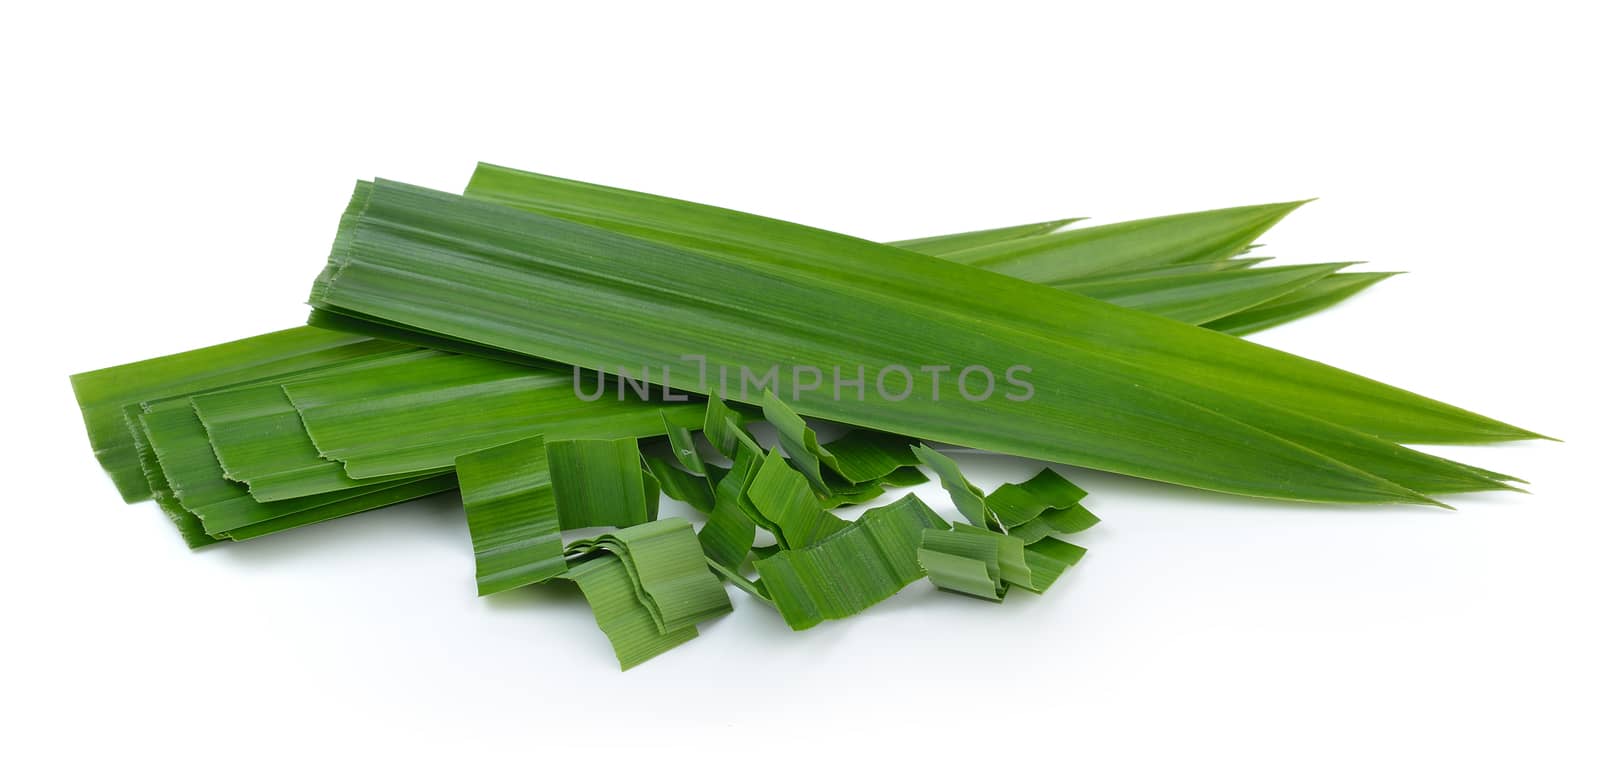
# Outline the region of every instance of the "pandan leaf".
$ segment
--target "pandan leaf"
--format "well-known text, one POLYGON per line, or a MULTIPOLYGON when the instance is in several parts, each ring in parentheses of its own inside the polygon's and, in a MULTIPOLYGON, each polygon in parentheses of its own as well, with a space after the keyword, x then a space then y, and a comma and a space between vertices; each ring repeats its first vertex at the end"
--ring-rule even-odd
POLYGON ((613 440, 546 440, 544 444, 556 502, 560 510, 560 524, 565 529, 605 526, 624 528, 652 520, 637 438, 625 438, 613 440))
POLYGON ((1300 318, 1333 306, 1375 284, 1397 274, 1357 272, 1335 274, 1304 288, 1237 313, 1207 323, 1206 327, 1226 334, 1241 335, 1253 333, 1300 318))
POLYGON ((912 239, 890 242, 891 245, 925 254, 941 256, 994 243, 1035 237, 1051 233, 1075 222, 1085 220, 1081 218, 1064 219, 912 239))
POLYGON ((673 499, 684 502, 704 513, 712 512, 715 505, 715 499, 709 479, 679 469, 666 459, 647 455, 644 460, 647 472, 658 482, 662 493, 673 499))
POLYGON ((782 550, 755 563, 761 586, 788 625, 795 630, 809 629, 824 621, 851 616, 883 600, 925 575, 915 556, 924 529, 950 526, 915 496, 909 494, 894 503, 866 511, 860 518, 828 537, 805 548, 782 550))
POLYGON ((746 493, 748 500, 763 517, 762 523, 786 549, 807 546, 843 529, 849 523, 827 511, 802 474, 789 465, 776 451, 771 451, 762 461, 746 493))
POLYGON ((988 276, 925 256, 852 240, 848 256, 823 246, 812 253, 829 258, 822 267, 792 253, 765 260, 743 247, 736 256, 672 246, 385 182, 351 207, 362 219, 340 241, 317 291, 320 308, 363 309, 385 318, 403 318, 428 331, 455 330, 496 346, 593 367, 660 362, 681 390, 708 392, 698 374, 701 367, 796 364, 870 366, 872 375, 891 365, 1028 365, 1037 388, 1029 402, 931 402, 926 389, 914 386, 904 401, 836 399, 823 390, 791 404, 801 413, 938 440, 1243 494, 1322 501, 1430 501, 1405 484, 1461 490, 1504 486, 1466 469, 1258 399, 1292 385, 1309 396, 1324 371, 1343 385, 1329 405, 1371 404, 1359 390, 1375 384, 1234 339, 997 276, 978 289, 1018 287, 1017 297, 972 297, 944 284, 988 276), (1227 351, 1249 354, 1258 365, 1231 378, 1255 381, 1286 365, 1298 379, 1289 383, 1282 373, 1249 391, 1229 392, 1196 380, 1170 357, 1185 355, 1190 343, 1211 351, 1210 367, 1227 351), (1076 309, 1096 328, 1066 340, 1038 332, 1031 323, 1076 309), (574 319, 557 329, 522 318, 531 300, 573 309, 574 319), (471 295, 474 317, 468 322, 433 300, 439 290, 471 295), (781 328, 754 314, 812 312, 825 333, 789 319, 781 328), (649 291, 630 286, 612 289, 599 307, 595 287, 632 280, 650 280, 649 291), (881 258, 870 289, 853 278, 868 258, 881 258), (454 232, 410 241, 405 230, 444 224, 454 232), (909 298, 909 283, 884 286, 884 270, 914 279, 922 294, 909 298), (1415 478, 1397 483, 1360 470, 1367 463, 1415 478), (1124 324, 1143 337, 1092 344, 1124 324), (1139 366, 1125 354, 1132 344, 1157 361, 1139 366), (451 286, 430 284, 412 294, 410 281, 447 277, 451 286), (395 267, 427 269, 423 278, 392 276, 395 267), (1003 320, 987 320, 999 302, 1014 311, 1003 320), (707 284, 719 288, 717 297, 704 296, 707 284), (1141 428, 1137 439, 1122 433, 1125 428, 1141 428), (479 264, 509 255, 480 272, 479 264), (981 343, 959 336, 982 332, 981 343), (382 263, 404 247, 405 257, 382 263), (581 281, 564 272, 584 270, 581 281), (774 296, 793 299, 775 307, 774 296))
POLYGON ((356 357, 410 348, 340 332, 300 327, 181 353, 73 375, 71 380, 95 454, 128 503, 151 496, 132 439, 124 421, 123 408, 145 402, 213 390, 323 366, 356 357))
POLYGON ((1056 285, 1060 288, 1113 304, 1159 315, 1187 323, 1202 324, 1233 314, 1303 289, 1350 265, 1346 263, 1282 266, 1183 274, 1142 276, 1092 283, 1069 283, 1056 285))
POLYGON ((464 355, 430 353, 426 358, 401 365, 377 366, 320 379, 287 383, 283 388, 301 415, 307 433, 323 456, 344 462, 348 475, 358 479, 448 469, 459 455, 540 434, 548 439, 647 437, 661 434, 663 411, 681 426, 697 425, 704 409, 700 404, 618 399, 615 391, 587 402, 575 392, 572 371, 550 371, 464 355))
POLYGON ((778 432, 780 446, 793 466, 804 475, 818 495, 826 497, 830 494, 829 488, 823 477, 823 466, 836 470, 839 465, 834 456, 818 442, 815 433, 801 417, 769 391, 763 394, 762 403, 764 417, 778 432))
POLYGON ((568 545, 566 550, 569 557, 580 557, 603 549, 620 557, 638 596, 660 632, 664 634, 688 628, 731 611, 731 605, 721 582, 708 566, 690 524, 681 518, 668 518, 625 528, 590 539, 575 541, 568 545))
POLYGON ((905 467, 917 465, 919 461, 912 451, 913 440, 902 436, 864 429, 854 429, 838 439, 823 445, 834 460, 834 469, 844 478, 853 483, 877 481, 905 467))
POLYGON ((636 591, 633 581, 621 558, 610 554, 604 554, 575 565, 564 575, 576 583, 585 596, 603 633, 608 637, 622 670, 626 670, 697 637, 698 633, 693 625, 667 632, 661 631, 636 591))
MULTIPOLYGON (((1216 381, 1226 378, 1233 394, 1246 397, 1249 389, 1269 393, 1275 405, 1317 411, 1334 422, 1393 441, 1455 443, 1539 437, 1530 432, 1319 364, 1238 340, 1181 329, 1164 320, 1138 316, 1056 296, 1045 296, 1012 280, 954 270, 925 255, 914 259, 889 247, 817 229, 683 201, 480 164, 467 193, 498 203, 710 253, 731 253, 852 282, 871 291, 916 291, 940 307, 1015 321, 1024 320, 1058 337, 1068 337, 1123 356, 1164 376, 1189 371, 1216 381), (1273 368, 1273 381, 1256 374, 1260 368, 1273 368), (911 290, 899 289, 902 282, 915 280, 911 290)), ((1283 203, 1186 214, 1075 230, 1018 241, 1024 248, 951 256, 994 273, 1010 273, 1031 282, 1050 283, 1087 274, 1086 260, 1110 261, 1114 267, 1213 260, 1231 257, 1300 203, 1283 203), (1052 274, 1052 267, 1075 269, 1070 277, 1052 274)))
POLYGON ((478 593, 482 596, 549 580, 566 571, 565 552, 561 537, 561 525, 544 438, 538 436, 463 455, 456 459, 456 470, 474 552, 478 593))

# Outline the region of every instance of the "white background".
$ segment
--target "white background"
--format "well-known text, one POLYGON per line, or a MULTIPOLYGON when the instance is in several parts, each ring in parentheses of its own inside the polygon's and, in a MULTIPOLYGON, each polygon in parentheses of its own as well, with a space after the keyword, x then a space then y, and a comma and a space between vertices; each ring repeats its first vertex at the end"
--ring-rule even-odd
MULTIPOLYGON (((389 752, 524 752, 665 742, 667 752, 879 747, 901 755, 944 746, 1109 754, 1594 753, 1597 679, 1594 311, 1597 187, 1595 22, 1579 3, 1100 3, 1091 5, 765 4, 474 8, 458 3, 400 6, 28 3, 9 6, 0 25, 7 347, 5 443, 10 470, 3 534, 0 748, 12 755, 153 746, 168 754, 297 753, 356 746, 389 752), (1529 478, 1534 494, 1451 497, 1458 508, 1277 506, 1069 470, 1105 523, 1081 538, 1091 555, 1049 594, 990 605, 917 585, 863 615, 797 635, 748 601, 689 645, 622 675, 578 594, 535 589, 479 600, 460 506, 448 500, 408 505, 267 539, 189 554, 153 505, 122 506, 85 444, 67 374, 296 325, 352 182, 375 175, 458 191, 476 159, 721 204, 884 240, 1080 214, 1105 221, 1239 204, 1320 197, 1269 234, 1267 251, 1285 262, 1370 260, 1366 269, 1410 271, 1334 310, 1257 338, 1568 440, 1449 450, 1455 457, 1529 478)), ((1033 472, 1025 461, 966 459, 983 487, 1033 472)))

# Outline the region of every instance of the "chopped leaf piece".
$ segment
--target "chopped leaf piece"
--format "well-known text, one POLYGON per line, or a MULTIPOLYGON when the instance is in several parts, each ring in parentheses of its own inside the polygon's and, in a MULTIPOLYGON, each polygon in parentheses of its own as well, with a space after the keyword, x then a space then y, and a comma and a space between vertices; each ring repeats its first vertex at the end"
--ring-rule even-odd
POLYGON ((880 480, 903 468, 916 466, 919 461, 911 449, 915 441, 899 435, 865 429, 854 429, 835 441, 823 445, 834 459, 833 469, 849 482, 858 483, 880 480))
POLYGON ((627 670, 662 653, 697 637, 698 633, 693 625, 666 632, 660 630, 651 613, 640 599, 628 570, 623 565, 622 558, 606 553, 578 564, 568 570, 565 576, 577 583, 591 607, 600 628, 609 639, 622 670, 627 670))
POLYGON ((746 493, 763 458, 754 452, 740 451, 732 469, 720 478, 714 488, 715 506, 698 536, 703 551, 708 558, 728 570, 737 571, 751 550, 754 541, 757 523, 751 515, 755 508, 746 502, 746 493))
POLYGON ((663 411, 662 418, 668 442, 674 455, 682 466, 690 473, 702 477, 706 474, 705 465, 696 448, 691 430, 674 422, 670 416, 663 411))
POLYGON ((1037 593, 1042 593, 1051 587, 1067 569, 1077 564, 1086 553, 1085 548, 1051 537, 1029 545, 1026 550, 1026 557, 1031 576, 1031 582, 1021 588, 1037 593))
POLYGON ((560 524, 544 439, 537 436, 465 455, 456 459, 456 469, 475 558, 478 593, 482 596, 548 580, 566 570, 560 524))
POLYGON ((833 454, 818 443, 814 430, 797 414, 780 400, 769 390, 764 393, 762 403, 765 418, 778 432, 780 446, 789 459, 791 464, 804 475, 818 495, 825 497, 830 494, 829 488, 823 477, 822 465, 837 471, 838 463, 833 454))
POLYGON ((786 548, 800 548, 814 543, 844 528, 848 523, 828 511, 809 486, 805 477, 793 468, 775 449, 767 454, 746 493, 748 500, 763 517, 779 544, 786 548))
POLYGON ((989 510, 982 492, 965 479, 954 460, 924 444, 913 448, 917 458, 935 472, 945 490, 950 494, 957 509, 972 525, 985 528, 998 525, 995 515, 989 510))
POLYGON ((763 588, 789 626, 797 631, 811 628, 826 620, 848 617, 882 601, 925 574, 915 556, 925 528, 946 529, 949 525, 914 495, 907 495, 894 503, 871 509, 840 531, 806 548, 779 551, 754 563, 763 588))
POLYGON ((726 592, 717 576, 709 568, 689 523, 681 518, 669 518, 630 527, 589 539, 572 542, 565 548, 569 557, 580 557, 601 549, 619 556, 641 600, 662 634, 682 629, 732 610, 726 592))
POLYGON ((651 515, 637 439, 626 438, 611 440, 557 440, 544 443, 562 529, 604 526, 623 528, 650 521, 651 515))
POLYGON ((957 522, 951 530, 926 529, 917 555, 933 583, 941 588, 996 601, 1003 600, 1011 584, 1031 585, 1032 576, 1026 557, 1026 545, 1016 537, 957 522))
POLYGON ((666 459, 647 455, 644 460, 648 472, 659 485, 661 493, 673 499, 687 503, 701 512, 710 513, 714 509, 715 501, 710 482, 703 475, 695 475, 675 467, 666 459))

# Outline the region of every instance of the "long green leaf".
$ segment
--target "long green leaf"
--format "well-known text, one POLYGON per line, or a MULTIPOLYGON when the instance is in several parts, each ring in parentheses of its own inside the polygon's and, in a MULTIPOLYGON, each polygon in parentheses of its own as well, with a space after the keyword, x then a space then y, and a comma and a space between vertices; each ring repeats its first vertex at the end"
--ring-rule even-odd
MULTIPOLYGON (((704 394, 712 389, 698 370, 789 365, 860 366, 862 375, 884 377, 887 367, 912 365, 985 366, 996 372, 1026 367, 1037 390, 1026 401, 938 402, 924 384, 909 386, 902 401, 843 396, 838 377, 824 377, 822 390, 793 403, 804 414, 921 437, 1242 494, 1323 501, 1429 501, 1406 487, 1436 487, 1441 480, 1452 490, 1500 486, 1468 470, 1255 398, 1284 392, 1282 376, 1303 374, 1301 386, 1332 383, 1344 391, 1382 385, 1229 337, 927 257, 843 237, 801 255, 672 246, 385 181, 359 194, 350 211, 359 218, 339 240, 314 293, 318 307, 349 310, 586 367, 657 364, 675 387, 704 394), (1256 368, 1227 378, 1267 377, 1248 391, 1231 393, 1214 374, 1204 384, 1186 374, 1189 351, 1199 346, 1248 357, 1256 368), (525 317, 530 301, 571 313, 560 325, 525 317), (1063 311, 1095 328, 1064 335, 1063 311), (969 290, 1015 290, 1015 298, 973 297, 969 290), (1143 337, 1106 341, 1104 334, 1118 330, 1143 337), (443 290, 464 301, 449 307, 437 300, 443 290), (864 266, 878 272, 868 285, 864 266), (1399 484, 1382 478, 1405 473, 1399 484), (419 235, 417 229, 451 230, 419 235)), ((1470 415, 1418 398, 1413 419, 1437 413, 1470 415)), ((1347 407, 1370 404, 1365 399, 1338 398, 1347 407)))
POLYGON ((1073 229, 1050 235, 1013 240, 960 251, 946 256, 950 260, 1041 283, 1053 283, 1104 272, 1179 263, 1214 260, 1235 255, 1303 203, 1295 202, 1230 208, 1073 229))
POLYGON ((1066 283, 1057 287, 1113 304, 1163 316, 1186 323, 1203 324, 1303 289, 1349 265, 1345 263, 1321 264, 1271 267, 1184 274, 1131 277, 1094 283, 1066 283))
MULTIPOLYGON (((712 256, 828 279, 869 293, 912 294, 992 326, 994 319, 1078 344, 1148 370, 1147 377, 1196 375, 1237 397, 1258 396, 1272 404, 1314 413, 1331 421, 1393 441, 1453 443, 1535 438, 1537 434, 1308 360, 1233 339, 1067 297, 1045 295, 1014 280, 944 266, 938 261, 822 230, 678 200, 482 165, 467 190, 472 197, 696 249, 712 256)), ((1026 249, 963 253, 959 262, 1039 283, 1050 283, 1102 270, 1085 260, 1107 260, 1120 267, 1152 259, 1141 251, 1155 251, 1158 264, 1222 259, 1236 253, 1300 203, 1283 203, 1187 214, 1079 229, 1019 241, 1026 249)))
POLYGON ((1397 274, 1385 272, 1354 272, 1335 274, 1294 292, 1237 313, 1207 323, 1205 327, 1224 333, 1235 335, 1249 334, 1298 319, 1333 306, 1377 283, 1397 274))
POLYGON ((1056 231, 1068 225, 1086 219, 1078 218, 1064 219, 950 234, 897 241, 888 244, 926 254, 942 256, 996 243, 1036 237, 1056 231))

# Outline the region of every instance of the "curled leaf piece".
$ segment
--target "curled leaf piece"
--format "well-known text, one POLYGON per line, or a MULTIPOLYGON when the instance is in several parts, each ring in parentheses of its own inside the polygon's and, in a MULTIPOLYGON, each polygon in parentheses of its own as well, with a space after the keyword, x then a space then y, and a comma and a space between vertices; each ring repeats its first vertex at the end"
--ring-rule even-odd
POLYGON ((765 419, 778 431, 780 447, 788 457, 790 463, 804 475, 819 496, 828 497, 831 493, 829 487, 823 476, 823 465, 837 471, 838 463, 833 454, 819 443, 814 431, 803 419, 768 390, 763 395, 762 406, 765 419))
POLYGON ((963 476, 954 460, 926 445, 919 445, 913 449, 917 459, 934 471, 944 489, 949 493, 956 508, 972 525, 984 528, 999 525, 998 519, 986 504, 983 493, 963 476))
POLYGON ((909 494, 894 503, 869 510, 837 532, 805 548, 781 550, 754 563, 763 588, 788 625, 795 630, 809 629, 826 620, 845 618, 882 601, 925 574, 915 555, 924 529, 947 529, 949 525, 914 495, 909 494))

